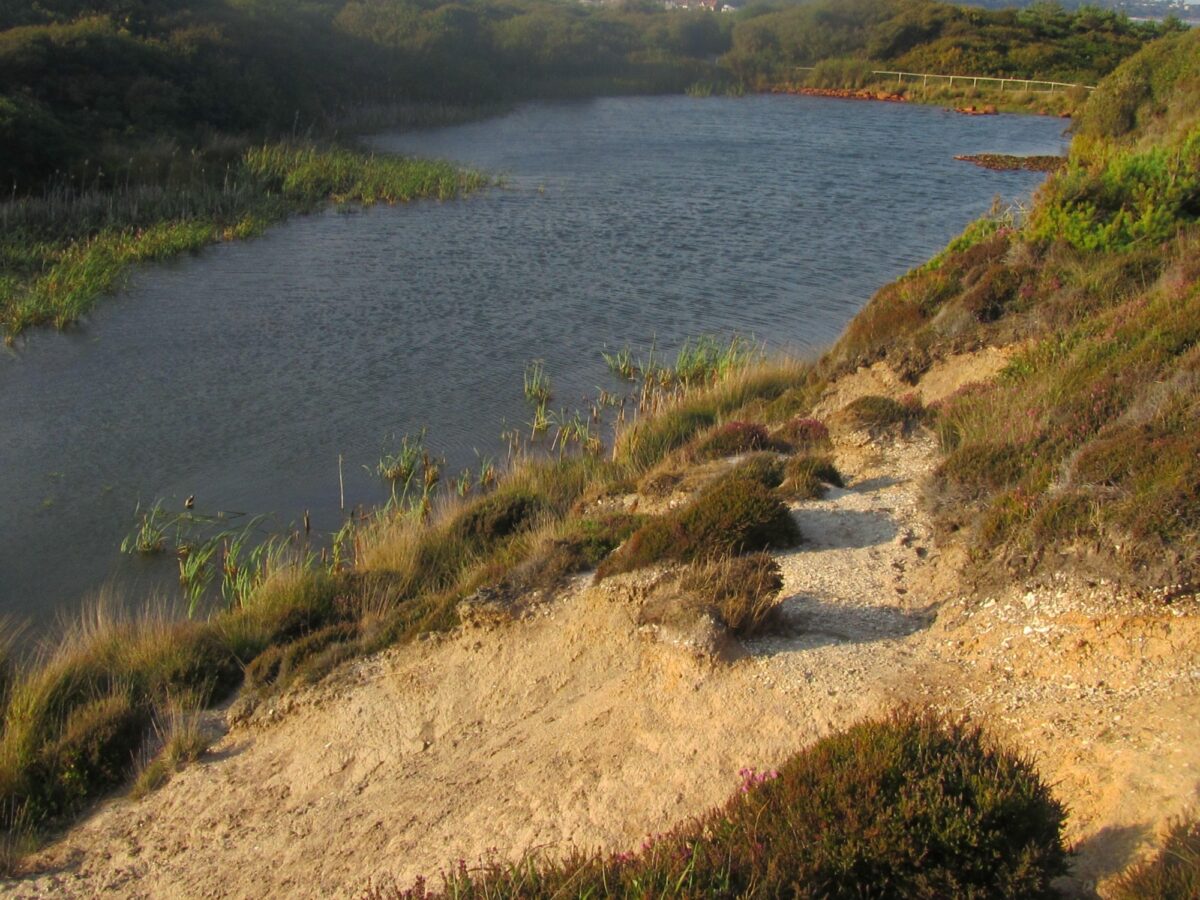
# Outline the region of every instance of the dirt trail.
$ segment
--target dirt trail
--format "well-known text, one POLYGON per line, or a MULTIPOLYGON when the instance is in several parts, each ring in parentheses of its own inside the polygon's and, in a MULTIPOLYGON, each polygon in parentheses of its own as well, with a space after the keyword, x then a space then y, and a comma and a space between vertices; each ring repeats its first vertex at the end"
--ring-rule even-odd
MULTIPOLYGON (((33 874, 0 887, 6 895, 24 897, 138 896, 161 897, 355 896, 370 879, 394 876, 402 885, 456 860, 583 848, 626 849, 729 796, 743 766, 770 767, 822 735, 906 700, 979 716, 1003 739, 1031 754, 1072 810, 1070 837, 1081 849, 1073 890, 1084 892, 1148 845, 1163 820, 1196 799, 1200 780, 1200 745, 1194 739, 1200 703, 1200 630, 1193 607, 1141 607, 1092 587, 1059 583, 1016 587, 996 597, 960 596, 956 556, 936 552, 918 501, 920 481, 935 463, 929 438, 872 443, 860 435, 840 435, 839 459, 851 485, 794 511, 808 544, 782 557, 787 632, 745 644, 742 658, 723 662, 637 623, 647 576, 615 578, 595 588, 585 580, 515 623, 464 630, 353 664, 320 685, 294 693, 223 738, 205 758, 143 801, 113 800, 33 862, 33 874)), ((854 398, 843 383, 838 401, 854 398)))

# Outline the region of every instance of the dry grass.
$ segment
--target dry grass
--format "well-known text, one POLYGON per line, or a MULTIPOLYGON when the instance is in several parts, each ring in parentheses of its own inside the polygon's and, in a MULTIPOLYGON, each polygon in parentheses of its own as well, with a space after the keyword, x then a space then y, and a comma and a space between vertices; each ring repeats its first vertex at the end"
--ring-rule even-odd
POLYGON ((741 556, 728 555, 694 564, 686 569, 680 579, 680 588, 698 603, 714 609, 721 623, 732 633, 740 637, 749 637, 771 629, 778 621, 777 599, 783 584, 781 569, 776 561, 766 552, 741 556))
POLYGON ((1178 820, 1171 827, 1161 849, 1154 857, 1136 865, 1123 874, 1110 889, 1113 900, 1190 900, 1200 895, 1200 821, 1191 818, 1178 820))

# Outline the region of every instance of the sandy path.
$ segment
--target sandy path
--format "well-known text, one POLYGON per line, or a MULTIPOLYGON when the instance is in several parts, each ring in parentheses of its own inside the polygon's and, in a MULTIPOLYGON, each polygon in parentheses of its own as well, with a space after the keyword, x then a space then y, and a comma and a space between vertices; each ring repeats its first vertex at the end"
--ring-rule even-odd
POLYGON ((806 506, 797 516, 813 543, 783 558, 789 613, 805 633, 750 644, 750 655, 732 664, 714 663, 637 628, 638 585, 615 580, 596 589, 584 585, 525 620, 498 629, 474 629, 360 662, 331 681, 293 697, 278 721, 232 732, 201 762, 140 803, 116 799, 43 856, 44 873, 5 888, 16 896, 284 896, 353 895, 372 876, 394 874, 404 883, 462 856, 473 861, 492 846, 515 858, 531 848, 628 847, 729 796, 743 766, 769 767, 814 738, 883 707, 898 674, 913 667, 915 643, 931 618, 897 602, 891 560, 917 556, 897 538, 910 532, 915 503, 912 484, 877 481, 806 506))

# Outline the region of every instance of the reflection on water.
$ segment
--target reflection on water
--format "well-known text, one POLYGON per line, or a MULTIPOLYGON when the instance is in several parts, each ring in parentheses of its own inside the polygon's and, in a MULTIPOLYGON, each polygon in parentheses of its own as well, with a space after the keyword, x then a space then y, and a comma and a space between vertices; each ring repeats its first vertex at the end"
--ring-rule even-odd
POLYGON ((875 288, 930 255, 999 194, 1027 195, 1041 178, 1029 173, 993 173, 952 160, 955 153, 1047 153, 1062 149, 1061 122, 1029 117, 962 117, 936 109, 791 97, 704 99, 656 97, 526 106, 500 119, 375 140, 382 150, 446 157, 506 176, 505 187, 459 202, 326 214, 298 219, 252 242, 218 246, 193 257, 139 272, 121 298, 105 302, 83 327, 65 335, 39 332, 0 361, 0 611, 40 619, 108 579, 145 576, 115 552, 137 502, 163 497, 172 510, 194 493, 198 511, 272 512, 282 527, 311 509, 314 528, 332 530, 340 523, 338 461, 342 455, 347 505, 380 502, 386 493, 370 471, 392 436, 428 427, 431 448, 448 454, 451 471, 502 450, 500 431, 530 417, 522 399, 522 367, 539 357, 555 381, 555 406, 570 407, 609 381, 598 351, 622 346, 675 348, 689 334, 751 335, 773 347, 808 351, 832 340, 875 288))

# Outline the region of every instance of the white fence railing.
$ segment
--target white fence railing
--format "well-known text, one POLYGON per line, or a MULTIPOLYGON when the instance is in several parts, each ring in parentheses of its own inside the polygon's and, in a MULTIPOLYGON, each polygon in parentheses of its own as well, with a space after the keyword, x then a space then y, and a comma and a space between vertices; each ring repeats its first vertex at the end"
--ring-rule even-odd
MULTIPOLYGON (((1016 90, 1021 90, 1038 93, 1049 93, 1079 87, 1089 90, 1094 90, 1094 86, 1043 80, 1006 77, 967 75, 947 75, 931 73, 919 73, 883 70, 874 70, 871 75, 895 77, 898 84, 904 84, 906 78, 913 82, 920 81, 923 86, 928 86, 930 79, 948 81, 948 86, 953 87, 956 81, 962 86, 969 82, 971 87, 978 87, 981 82, 998 83, 1002 92, 1009 86, 1014 86, 1016 90)), ((812 71, 814 67, 796 67, 798 71, 812 71)))

